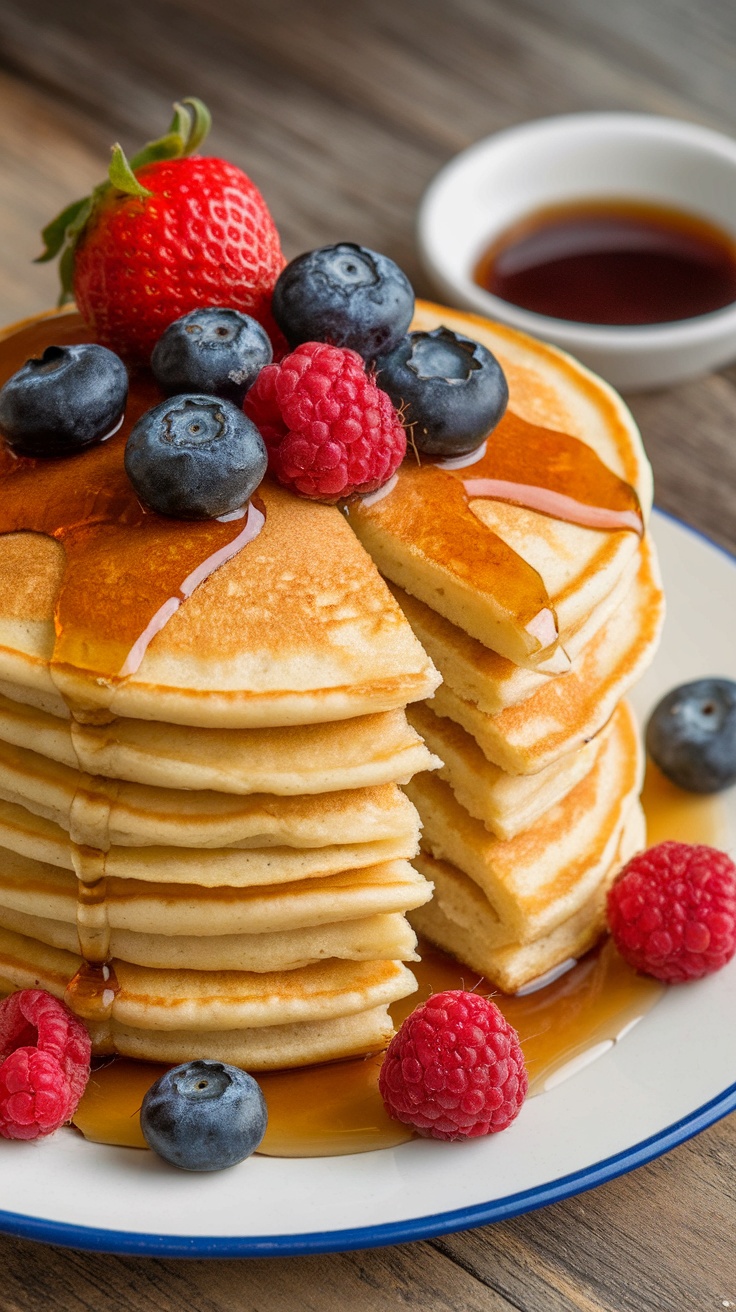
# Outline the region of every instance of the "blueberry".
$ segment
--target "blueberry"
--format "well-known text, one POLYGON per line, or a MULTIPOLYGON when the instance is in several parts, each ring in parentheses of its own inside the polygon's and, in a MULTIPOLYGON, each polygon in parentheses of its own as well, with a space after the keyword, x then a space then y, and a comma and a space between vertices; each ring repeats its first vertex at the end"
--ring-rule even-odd
POLYGON ((508 387, 503 370, 493 354, 481 344, 441 326, 429 332, 417 331, 405 336, 392 353, 377 361, 377 384, 391 397, 418 451, 431 456, 461 456, 475 450, 502 419, 508 400, 508 387))
POLYGON ((367 361, 391 351, 408 329, 414 312, 414 291, 403 271, 388 257, 356 244, 343 242, 302 254, 285 267, 275 285, 272 302, 274 318, 292 347, 307 341, 321 341, 355 350, 367 361))
POLYGON ((271 342, 265 330, 255 319, 234 309, 214 307, 207 307, 187 314, 170 325, 159 340, 152 354, 151 365, 156 380, 166 393, 201 392, 225 398, 239 405, 261 369, 273 360, 271 342))
POLYGON ((720 791, 736 782, 736 682, 723 678, 705 678, 675 687, 656 706, 647 724, 646 745, 652 759, 667 777, 682 788, 696 793, 712 793, 720 791))
POLYGON ((19 455, 46 458, 68 455, 101 441, 115 431, 122 421, 128 396, 128 376, 124 365, 117 355, 100 345, 87 343, 67 346, 48 346, 40 358, 29 359, 18 372, 11 377, 0 392, 0 429, 8 446, 19 455))
POLYGON ((234 511, 244 505, 263 479, 267 465, 266 447, 259 431, 237 406, 226 400, 203 395, 179 395, 164 402, 144 414, 131 431, 125 450, 125 469, 141 501, 159 514, 185 519, 213 518, 234 511))
POLYGON ((171 1069, 155 1082, 144 1096, 140 1116, 141 1129, 148 1145, 169 1163, 184 1170, 199 1171, 219 1170, 236 1164, 252 1154, 262 1141, 267 1126, 267 1110, 263 1093, 255 1080, 241 1069, 212 1060, 195 1060, 171 1069))

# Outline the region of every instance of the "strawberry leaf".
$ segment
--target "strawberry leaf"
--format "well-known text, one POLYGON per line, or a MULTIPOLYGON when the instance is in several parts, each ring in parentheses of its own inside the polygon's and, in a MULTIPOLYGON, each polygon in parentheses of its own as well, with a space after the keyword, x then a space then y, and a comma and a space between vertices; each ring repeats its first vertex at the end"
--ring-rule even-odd
POLYGON ((59 254, 67 239, 68 230, 84 209, 90 210, 90 198, 86 197, 74 202, 67 207, 43 229, 41 235, 45 248, 43 252, 34 262, 38 263, 47 262, 55 258, 59 254))
POLYGON ((173 104, 174 114, 167 135, 177 135, 181 137, 183 142, 186 142, 190 131, 190 116, 183 103, 177 102, 173 104))
POLYGON ((185 140, 179 133, 168 133, 165 137, 149 143, 133 156, 130 165, 133 170, 137 170, 152 162, 181 158, 184 154, 185 140))
POLYGON ((189 97, 182 102, 182 106, 176 105, 177 110, 185 105, 191 112, 190 126, 186 140, 184 152, 186 156, 195 152, 209 133, 212 121, 210 112, 202 101, 195 97, 189 97))
POLYGON ((116 144, 112 149, 112 155, 109 170, 109 181, 115 189, 125 194, 141 198, 149 197, 152 193, 139 182, 120 145, 116 144))

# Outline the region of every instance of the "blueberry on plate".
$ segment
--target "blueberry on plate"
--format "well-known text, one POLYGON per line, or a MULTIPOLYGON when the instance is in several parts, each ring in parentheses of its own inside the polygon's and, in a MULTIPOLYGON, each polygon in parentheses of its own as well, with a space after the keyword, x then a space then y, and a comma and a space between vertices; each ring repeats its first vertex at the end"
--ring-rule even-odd
POLYGON ((69 455, 109 437, 122 423, 128 394, 128 375, 120 358, 108 349, 97 344, 86 343, 66 346, 48 346, 40 358, 29 359, 7 382, 0 391, 0 429, 8 446, 18 455, 47 458, 69 455))
POLYGON ((291 347, 310 341, 319 341, 356 350, 366 361, 391 351, 408 329, 414 312, 414 292, 409 280, 399 267, 388 257, 356 244, 344 242, 308 252, 297 257, 284 268, 275 285, 272 301, 273 315, 291 347))
POLYGON ((508 402, 508 388, 504 372, 494 355, 482 345, 441 325, 432 331, 414 331, 404 337, 392 352, 377 361, 377 383, 389 396, 400 413, 414 446, 425 455, 449 457, 462 456, 476 449, 501 420, 508 402))
POLYGON ((251 1155, 261 1143, 267 1126, 267 1110, 263 1093, 255 1080, 241 1069, 213 1060, 196 1060, 178 1066, 168 1071, 154 1083, 144 1096, 140 1116, 141 1129, 148 1145, 167 1162, 184 1170, 197 1171, 219 1170, 236 1164, 251 1155))
POLYGON ((654 762, 669 779, 682 788, 697 793, 716 793, 736 783, 736 682, 723 678, 704 678, 675 687, 656 706, 648 722, 646 733, 646 747, 654 762))
POLYGON ((260 432, 238 407, 224 399, 197 394, 176 396, 147 411, 131 430, 125 449, 125 469, 140 499, 145 505, 162 515, 183 519, 215 518, 243 507, 263 479, 267 465, 267 451, 260 432))
POLYGON ((156 345, 151 357, 151 367, 158 384, 169 394, 196 392, 219 396, 241 405, 245 394, 262 368, 273 360, 271 342, 264 328, 250 316, 230 308, 210 307, 193 311, 178 319, 168 327, 156 345))

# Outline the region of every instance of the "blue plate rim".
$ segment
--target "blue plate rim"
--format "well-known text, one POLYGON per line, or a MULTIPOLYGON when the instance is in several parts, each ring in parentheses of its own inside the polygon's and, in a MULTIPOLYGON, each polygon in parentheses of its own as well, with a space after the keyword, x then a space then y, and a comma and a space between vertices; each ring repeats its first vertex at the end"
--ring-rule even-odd
MULTIPOLYGON (((651 1161, 683 1143, 736 1110, 736 1082, 721 1093, 673 1124, 619 1153, 540 1186, 485 1203, 381 1225, 289 1235, 253 1236, 198 1236, 158 1235, 87 1227, 0 1210, 0 1233, 64 1247, 111 1254, 200 1259, 250 1257, 290 1256, 371 1248, 427 1239, 512 1218, 595 1188, 651 1161)), ((736 555, 702 532, 655 504, 656 512, 707 543, 736 565, 736 555)))
POLYGON ((512 1218, 589 1190, 645 1164, 685 1142, 736 1109, 736 1083, 693 1112, 654 1135, 617 1154, 548 1183, 486 1203, 375 1226, 288 1235, 256 1236, 196 1236, 162 1235, 99 1229, 0 1211, 0 1232, 59 1246, 111 1254, 201 1259, 218 1258, 290 1256, 371 1248, 427 1239, 512 1218))

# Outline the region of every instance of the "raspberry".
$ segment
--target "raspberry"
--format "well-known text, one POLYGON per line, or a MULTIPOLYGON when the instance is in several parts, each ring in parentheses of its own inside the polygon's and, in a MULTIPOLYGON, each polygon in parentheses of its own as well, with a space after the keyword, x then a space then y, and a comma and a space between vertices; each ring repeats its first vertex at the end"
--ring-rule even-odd
POLYGON ((265 366, 245 398, 244 410, 263 434, 269 454, 269 467, 279 481, 304 496, 333 503, 352 494, 373 492, 388 480, 402 462, 406 449, 406 433, 390 399, 366 372, 362 358, 353 350, 307 341, 278 363, 265 366))
POLYGON ((72 1118, 89 1078, 91 1045, 87 1030, 65 1005, 43 990, 21 990, 0 1001, 0 1136, 13 1139, 30 1139, 51 1133, 72 1118))
POLYGON ((624 868, 608 894, 608 922, 617 948, 628 963, 637 969, 667 982, 681 982, 702 977, 721 969, 736 953, 736 867, 726 854, 706 846, 667 841, 634 857, 624 868))
POLYGON ((388 1112, 393 1118, 415 1127, 422 1136, 448 1140, 478 1137, 505 1129, 517 1116, 528 1089, 528 1078, 518 1036, 492 1001, 465 990, 436 993, 405 1020, 388 1048, 379 1076, 379 1087, 388 1112))

